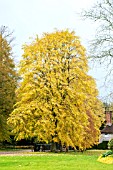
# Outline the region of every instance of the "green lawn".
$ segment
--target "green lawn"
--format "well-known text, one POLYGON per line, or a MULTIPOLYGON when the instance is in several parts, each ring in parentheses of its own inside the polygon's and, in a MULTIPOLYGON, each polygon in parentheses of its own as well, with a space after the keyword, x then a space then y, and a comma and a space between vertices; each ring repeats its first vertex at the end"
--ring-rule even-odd
POLYGON ((44 154, 46 155, 40 154, 42 155, 36 154, 31 155, 15 156, 0 156, 0 170, 105 170, 113 170, 113 163, 112 165, 104 164, 96 161, 98 157, 95 152, 95 154, 44 154))

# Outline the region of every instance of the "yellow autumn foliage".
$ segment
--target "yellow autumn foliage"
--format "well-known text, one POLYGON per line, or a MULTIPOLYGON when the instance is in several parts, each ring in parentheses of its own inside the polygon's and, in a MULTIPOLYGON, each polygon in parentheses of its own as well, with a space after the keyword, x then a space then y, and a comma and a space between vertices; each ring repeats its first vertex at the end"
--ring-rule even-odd
POLYGON ((98 91, 94 79, 88 75, 88 62, 85 48, 82 46, 78 36, 74 32, 70 32, 68 29, 63 31, 57 31, 53 33, 48 33, 44 34, 41 38, 37 38, 29 45, 24 45, 23 49, 24 51, 23 58, 20 62, 20 66, 19 73, 23 80, 20 82, 20 86, 17 90, 18 103, 17 101, 14 111, 11 114, 8 123, 13 125, 14 128, 13 133, 15 133, 17 140, 24 138, 35 137, 38 141, 49 142, 56 142, 70 146, 75 147, 77 146, 81 149, 85 149, 97 143, 100 132, 99 129, 103 120, 102 113, 102 105, 98 98, 98 91))
POLYGON ((97 161, 108 164, 113 164, 113 157, 112 156, 102 157, 100 156, 97 161))
POLYGON ((9 140, 10 136, 9 129, 10 129, 8 125, 7 124, 7 119, 9 115, 12 111, 13 110, 13 106, 15 103, 16 98, 15 93, 15 91, 17 83, 17 75, 15 69, 15 65, 11 55, 12 55, 12 50, 10 42, 10 40, 8 41, 7 39, 11 37, 11 36, 8 30, 7 31, 7 27, 2 27, 1 25, 0 30, 0 141, 2 141, 9 140))

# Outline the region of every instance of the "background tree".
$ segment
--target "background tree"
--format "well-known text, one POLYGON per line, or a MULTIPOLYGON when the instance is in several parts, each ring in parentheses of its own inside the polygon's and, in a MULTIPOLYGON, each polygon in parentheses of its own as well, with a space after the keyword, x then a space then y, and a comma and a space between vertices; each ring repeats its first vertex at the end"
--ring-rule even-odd
POLYGON ((91 53, 91 57, 98 58, 96 59, 101 59, 101 62, 105 62, 109 60, 110 61, 106 63, 111 63, 111 60, 113 56, 113 52, 112 48, 113 44, 113 36, 112 38, 113 32, 113 11, 113 1, 111 0, 100 0, 88 11, 83 11, 82 16, 88 19, 90 19, 94 21, 95 22, 97 22, 99 27, 98 28, 95 39, 93 41, 91 48, 93 49, 93 53, 91 53))
POLYGON ((82 149, 89 147, 98 142, 98 138, 100 133, 99 128, 101 126, 102 116, 102 107, 101 102, 97 99, 98 93, 95 82, 93 78, 87 74, 88 70, 87 58, 85 52, 85 48, 81 44, 79 39, 74 32, 70 32, 67 30, 65 31, 57 31, 54 33, 48 34, 44 34, 42 38, 36 38, 36 40, 29 45, 24 45, 24 51, 23 58, 20 63, 20 74, 22 78, 22 81, 17 91, 17 102, 14 110, 11 114, 7 122, 14 127, 13 132, 16 136, 16 139, 19 140, 25 138, 30 138, 35 137, 38 141, 47 142, 56 142, 62 145, 70 146, 74 147, 77 146, 82 149))
POLYGON ((7 124, 7 119, 10 113, 12 112, 14 103, 15 103, 15 95, 16 81, 17 79, 15 69, 15 65, 12 56, 12 52, 11 43, 13 39, 12 37, 12 33, 10 32, 9 31, 7 27, 1 26, 0 29, 0 141, 3 141, 8 139, 9 137, 9 128, 7 124))
MULTIPOLYGON (((86 19, 90 19, 95 22, 93 23, 96 24, 97 24, 97 29, 95 37, 91 42, 90 47, 90 54, 89 54, 92 59, 99 62, 106 70, 105 80, 109 80, 107 81, 106 82, 108 87, 108 84, 111 89, 113 77, 113 0, 98 0, 97 3, 94 4, 91 9, 82 12, 82 17, 86 19)), ((97 65, 97 62, 96 63, 97 65)))

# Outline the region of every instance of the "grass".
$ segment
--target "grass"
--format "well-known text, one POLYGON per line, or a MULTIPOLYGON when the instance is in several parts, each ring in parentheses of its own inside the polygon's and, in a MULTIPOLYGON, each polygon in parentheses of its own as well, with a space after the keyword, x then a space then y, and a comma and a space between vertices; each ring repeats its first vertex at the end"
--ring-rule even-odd
POLYGON ((29 155, 25 154, 17 156, 0 156, 0 170, 101 170, 106 169, 112 170, 113 168, 113 164, 110 165, 101 163, 97 161, 98 156, 100 153, 100 151, 88 151, 83 153, 81 153, 55 154, 35 154, 29 155))

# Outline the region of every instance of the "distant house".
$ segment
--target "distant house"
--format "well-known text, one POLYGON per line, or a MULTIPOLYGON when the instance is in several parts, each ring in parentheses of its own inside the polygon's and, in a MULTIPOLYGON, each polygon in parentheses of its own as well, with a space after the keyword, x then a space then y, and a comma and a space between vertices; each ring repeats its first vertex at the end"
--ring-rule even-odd
POLYGON ((112 111, 107 111, 105 112, 106 120, 106 125, 101 131, 101 133, 99 143, 102 143, 104 141, 108 141, 112 139, 113 137, 113 130, 112 117, 112 111))

